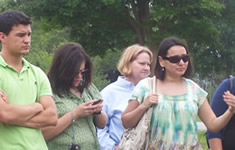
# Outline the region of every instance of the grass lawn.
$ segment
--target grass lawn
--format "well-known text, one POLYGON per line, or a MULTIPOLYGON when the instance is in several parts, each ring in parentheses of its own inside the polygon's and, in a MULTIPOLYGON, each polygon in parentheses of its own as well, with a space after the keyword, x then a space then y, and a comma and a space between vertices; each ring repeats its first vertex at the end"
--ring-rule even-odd
POLYGON ((208 146, 207 145, 205 133, 205 131, 200 131, 198 132, 198 136, 202 149, 203 150, 209 150, 208 146))

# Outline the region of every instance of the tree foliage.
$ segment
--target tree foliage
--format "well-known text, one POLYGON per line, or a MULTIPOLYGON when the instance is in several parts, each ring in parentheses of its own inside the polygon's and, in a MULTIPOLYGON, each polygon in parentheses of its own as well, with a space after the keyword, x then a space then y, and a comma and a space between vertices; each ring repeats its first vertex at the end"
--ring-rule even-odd
POLYGON ((48 71, 49 67, 50 63, 51 65, 52 58, 56 49, 63 44, 69 42, 69 35, 66 35, 65 31, 63 30, 55 29, 51 29, 51 30, 46 32, 40 28, 41 25, 42 24, 34 22, 32 26, 32 41, 29 55, 25 56, 25 58, 31 62, 31 63, 36 65, 43 69, 46 73, 48 71))
MULTIPOLYGON (((26 14, 30 14, 35 20, 40 22, 40 30, 44 30, 43 37, 38 39, 42 44, 35 48, 35 52, 50 56, 54 49, 59 45, 57 42, 62 43, 70 40, 81 43, 85 48, 89 55, 93 56, 95 64, 99 64, 117 58, 114 53, 109 60, 105 60, 104 56, 111 52, 107 50, 116 50, 120 52, 123 48, 135 43, 147 45, 155 54, 160 41, 164 38, 170 36, 176 36, 185 40, 188 44, 194 62, 195 74, 199 75, 199 79, 212 80, 214 85, 220 82, 226 75, 234 73, 234 69, 230 65, 235 63, 234 47, 235 11, 235 0, 183 0, 179 1, 175 0, 58 0, 29 0, 0 0, 1 7, 1 11, 11 8, 16 9, 23 10, 26 14), (62 33, 54 37, 48 38, 50 34, 56 30, 65 32, 65 38, 62 33), (39 52, 40 48, 46 52, 39 52), (53 43, 52 45, 46 43, 53 43)), ((99 79, 105 81, 116 68, 112 66, 109 70, 110 63, 105 66, 100 66, 99 71, 94 72, 100 76, 102 71, 104 76, 99 79)))
POLYGON ((173 0, 97 0, 40 0, 42 1, 34 0, 14 0, 15 5, 23 9, 28 13, 39 19, 45 19, 53 26, 68 27, 72 37, 83 44, 88 46, 89 53, 93 55, 98 54, 104 54, 105 50, 115 47, 122 48, 132 43, 139 43, 143 45, 147 45, 154 50, 156 49, 160 41, 167 36, 173 35, 187 39, 190 44, 195 42, 207 44, 217 40, 218 32, 211 20, 214 17, 220 15, 220 11, 223 7, 222 4, 214 0, 183 0, 179 1, 173 0))

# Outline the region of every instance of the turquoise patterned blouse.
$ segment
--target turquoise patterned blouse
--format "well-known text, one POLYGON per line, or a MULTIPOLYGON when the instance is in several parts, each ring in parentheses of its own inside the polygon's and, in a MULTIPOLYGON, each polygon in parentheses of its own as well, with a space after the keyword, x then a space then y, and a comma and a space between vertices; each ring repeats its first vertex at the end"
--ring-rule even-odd
MULTIPOLYGON (((95 126, 93 122, 93 115, 88 115, 90 116, 80 118, 74 121, 74 130, 75 140, 74 144, 76 144, 80 145, 80 149, 83 150, 99 150, 98 140, 97 139, 95 126)), ((92 84, 91 85, 88 90, 86 88, 82 94, 81 99, 71 93, 67 94, 68 95, 63 95, 63 99, 55 95, 53 97, 56 104, 57 109, 58 117, 60 117, 69 112, 74 108, 81 104, 82 103, 95 99, 101 98, 101 96, 97 88, 92 84)), ((49 150, 68 150, 69 146, 72 142, 72 125, 69 126, 69 127, 65 129, 62 133, 48 141, 47 140, 47 145, 49 150)))
MULTIPOLYGON (((188 150, 194 149, 196 150, 201 149, 197 134, 197 123, 196 125, 198 110, 203 103, 206 97, 207 97, 207 93, 194 82, 192 80, 183 78, 185 82, 187 89, 187 93, 180 95, 175 95, 173 96, 164 94, 157 92, 158 98, 158 105, 155 105, 153 110, 150 133, 150 140, 149 144, 148 149, 153 150, 179 150, 184 149, 188 150)), ((146 78, 139 82, 132 94, 131 99, 140 101, 138 103, 142 103, 146 96, 148 95, 150 86, 149 83, 150 78, 146 78)))

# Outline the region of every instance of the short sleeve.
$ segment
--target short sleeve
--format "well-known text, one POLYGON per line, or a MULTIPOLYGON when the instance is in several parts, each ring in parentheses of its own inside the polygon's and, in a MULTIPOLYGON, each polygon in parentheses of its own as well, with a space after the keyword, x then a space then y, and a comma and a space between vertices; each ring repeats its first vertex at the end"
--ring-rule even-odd
POLYGON ((136 100, 140 103, 142 103, 144 99, 145 99, 149 92, 150 91, 149 86, 149 81, 152 79, 148 77, 149 78, 146 78, 142 80, 137 84, 132 93, 130 100, 136 100))
POLYGON ((92 82, 88 89, 88 93, 91 98, 94 99, 98 99, 102 97, 99 91, 93 83, 92 82))
POLYGON ((197 84, 195 82, 191 80, 187 79, 188 81, 189 82, 190 82, 192 90, 192 92, 195 97, 197 101, 198 108, 202 107, 201 106, 204 102, 207 97, 208 93, 204 90, 197 84))
POLYGON ((40 92, 39 96, 48 95, 52 96, 52 93, 50 83, 45 73, 43 71, 41 74, 41 78, 42 80, 40 86, 40 92))
POLYGON ((64 103, 65 99, 63 102, 63 99, 62 99, 56 95, 54 95, 53 98, 55 102, 57 110, 58 117, 60 118, 61 117, 68 112, 67 107, 64 103))
POLYGON ((40 68, 33 66, 34 68, 35 74, 37 81, 39 89, 38 90, 38 94, 39 98, 41 96, 48 95, 52 96, 52 92, 50 83, 46 75, 40 68))

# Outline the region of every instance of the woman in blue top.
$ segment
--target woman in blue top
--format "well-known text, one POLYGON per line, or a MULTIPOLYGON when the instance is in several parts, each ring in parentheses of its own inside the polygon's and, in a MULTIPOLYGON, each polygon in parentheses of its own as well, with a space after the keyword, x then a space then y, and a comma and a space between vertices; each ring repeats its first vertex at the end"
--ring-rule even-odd
POLYGON ((150 139, 148 149, 155 150, 196 149, 195 150, 201 149, 197 134, 197 127, 196 123, 198 115, 210 131, 215 132, 223 128, 232 116, 235 111, 235 100, 231 99, 234 97, 229 97, 224 101, 231 106, 221 117, 217 118, 211 109, 206 97, 207 97, 207 93, 194 82, 187 78, 191 74, 192 68, 188 48, 181 40, 170 36, 162 41, 157 55, 157 59, 154 73, 157 78, 156 85, 156 94, 152 93, 149 93, 149 77, 139 82, 135 88, 130 99, 128 106, 122 115, 122 123, 125 128, 130 128, 136 125, 144 113, 149 107, 153 106, 153 112, 150 130, 150 139))
POLYGON ((107 113, 108 119, 107 123, 104 129, 98 129, 98 138, 101 150, 114 150, 119 143, 123 133, 123 128, 121 120, 121 115, 127 106, 128 105, 128 101, 135 86, 141 79, 145 78, 149 75, 150 71, 150 65, 152 61, 152 52, 146 47, 135 44, 126 48, 121 57, 119 61, 118 68, 119 72, 123 75, 118 77, 117 81, 106 86, 101 92, 104 102, 103 111, 107 113))

